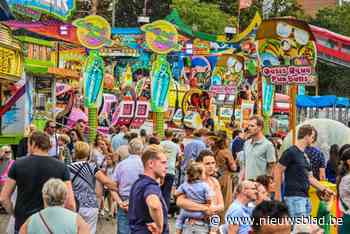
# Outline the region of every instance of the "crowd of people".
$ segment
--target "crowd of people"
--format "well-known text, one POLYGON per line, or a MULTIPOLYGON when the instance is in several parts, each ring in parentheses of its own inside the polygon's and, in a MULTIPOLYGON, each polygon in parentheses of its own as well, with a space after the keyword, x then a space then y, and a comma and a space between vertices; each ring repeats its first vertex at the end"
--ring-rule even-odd
POLYGON ((195 129, 186 128, 184 133, 166 129, 162 138, 155 134, 148 134, 143 128, 138 132, 129 130, 127 126, 112 127, 108 135, 98 134, 92 144, 87 144, 86 123, 80 119, 73 129, 57 128, 55 121, 48 121, 43 132, 37 130, 35 126, 29 126, 24 137, 14 152, 10 146, 3 146, 0 150, 0 199, 2 211, 11 215, 8 227, 8 233, 96 233, 98 218, 116 219, 116 234, 166 233, 187 234, 206 233, 210 234, 287 233, 330 233, 331 224, 297 222, 298 218, 308 218, 311 214, 311 204, 309 194, 310 185, 314 187, 320 200, 318 218, 333 220, 329 207, 333 201, 339 201, 339 206, 342 213, 342 224, 337 226, 340 234, 350 234, 350 144, 341 146, 332 145, 328 156, 323 154, 316 146, 317 131, 312 125, 303 125, 298 129, 296 144, 281 152, 282 139, 266 137, 263 133, 264 121, 260 116, 252 116, 246 129, 237 129, 233 132, 232 141, 225 131, 216 132, 211 129, 195 129), (338 190, 334 191, 320 182, 326 180, 336 184, 338 190), (174 230, 170 229, 169 222, 172 217, 176 218, 174 230), (268 220, 273 218, 279 220, 278 226, 268 220))

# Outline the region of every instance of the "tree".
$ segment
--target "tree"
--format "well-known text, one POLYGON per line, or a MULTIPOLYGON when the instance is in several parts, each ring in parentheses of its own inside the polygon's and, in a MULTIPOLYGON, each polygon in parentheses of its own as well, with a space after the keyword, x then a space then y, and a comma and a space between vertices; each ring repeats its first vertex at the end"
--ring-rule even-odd
MULTIPOLYGON (((327 94, 333 94, 346 96, 350 96, 350 84, 349 80, 350 74, 350 69, 323 63, 318 63, 317 71, 319 78, 320 92, 322 95, 327 94)), ((346 36, 350 36, 350 25, 346 22, 350 22, 350 4, 344 4, 332 9, 330 8, 322 9, 316 14, 315 18, 310 20, 310 23, 316 26, 322 27, 335 32, 342 34, 346 36)))
POLYGON ((200 3, 212 3, 218 5, 220 10, 229 15, 237 17, 239 12, 239 27, 241 31, 245 29, 250 23, 253 18, 258 11, 262 17, 264 15, 263 8, 268 9, 267 17, 278 17, 291 16, 300 19, 305 19, 307 18, 304 13, 301 7, 296 0, 271 0, 269 5, 266 4, 267 0, 252 0, 252 5, 248 8, 239 10, 239 0, 201 0, 200 3))
POLYGON ((217 4, 202 2, 195 0, 173 0, 172 8, 177 10, 184 21, 188 25, 192 26, 195 31, 204 32, 214 34, 221 34, 224 32, 224 28, 229 24, 230 15, 220 10, 220 6, 217 4))
POLYGON ((350 74, 350 69, 330 64, 324 63, 319 62, 317 65, 317 71, 319 78, 319 83, 320 95, 326 95, 333 94, 339 96, 350 96, 350 84, 349 80, 350 74))
POLYGON ((348 36, 350 36, 350 5, 349 3, 347 4, 345 3, 341 6, 339 6, 335 8, 327 8, 319 10, 314 19, 311 19, 310 23, 317 26, 326 28, 332 31, 348 36))

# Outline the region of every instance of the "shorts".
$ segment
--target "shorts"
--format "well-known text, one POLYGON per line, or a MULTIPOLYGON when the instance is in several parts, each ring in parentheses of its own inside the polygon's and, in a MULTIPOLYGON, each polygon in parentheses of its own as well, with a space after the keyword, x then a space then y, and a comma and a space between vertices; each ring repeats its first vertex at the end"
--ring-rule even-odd
POLYGON ((286 196, 285 198, 285 202, 287 206, 291 217, 295 217, 293 218, 300 217, 309 217, 311 214, 311 203, 308 197, 292 196, 286 196))

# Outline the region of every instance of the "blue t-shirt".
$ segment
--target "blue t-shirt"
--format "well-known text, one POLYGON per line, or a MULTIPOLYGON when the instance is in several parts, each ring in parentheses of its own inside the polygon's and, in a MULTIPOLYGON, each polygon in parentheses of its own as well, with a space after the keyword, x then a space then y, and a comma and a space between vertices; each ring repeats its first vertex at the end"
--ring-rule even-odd
POLYGON ((233 154, 236 154, 243 150, 244 145, 245 141, 245 140, 241 138, 238 136, 234 138, 231 144, 231 150, 233 154))
POLYGON ((163 223, 163 230, 162 234, 169 234, 168 223, 168 212, 167 207, 162 194, 159 184, 152 178, 145 175, 141 175, 137 180, 132 187, 130 192, 128 214, 129 224, 130 230, 132 234, 151 234, 147 227, 147 224, 154 222, 151 217, 149 211, 148 207, 146 203, 146 198, 150 195, 154 195, 158 196, 162 204, 164 225, 163 223))
POLYGON ((252 214, 252 208, 242 204, 235 200, 228 209, 225 216, 225 233, 228 233, 228 225, 231 224, 235 224, 239 225, 239 227, 238 234, 248 234, 251 229, 250 223, 250 219, 252 214))
MULTIPOLYGON (((187 197, 186 198, 200 204, 206 204, 213 197, 213 193, 208 184, 202 181, 198 180, 191 183, 186 182, 180 185, 176 192, 178 194, 183 194, 187 197)), ((181 209, 180 215, 178 217, 176 221, 176 228, 178 229, 182 229, 182 227, 186 219, 189 218, 202 219, 206 216, 204 212, 196 211, 192 211, 181 209)))
POLYGON ((305 152, 310 160, 312 172, 313 172, 313 176, 318 180, 320 180, 320 168, 326 168, 325 156, 324 155, 318 148, 310 146, 305 148, 305 152))

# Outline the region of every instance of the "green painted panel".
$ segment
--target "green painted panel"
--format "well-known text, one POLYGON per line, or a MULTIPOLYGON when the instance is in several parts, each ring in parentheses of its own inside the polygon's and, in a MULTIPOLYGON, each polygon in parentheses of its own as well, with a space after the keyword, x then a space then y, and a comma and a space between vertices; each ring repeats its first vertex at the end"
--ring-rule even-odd
POLYGON ((21 135, 2 135, 4 136, 0 136, 0 145, 15 145, 19 143, 19 141, 24 137, 21 135))
POLYGON ((21 41, 24 42, 40 45, 45 46, 52 48, 55 46, 55 43, 50 41, 40 39, 26 36, 18 36, 14 37, 21 41))

